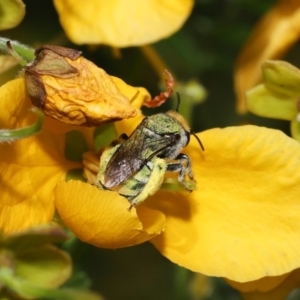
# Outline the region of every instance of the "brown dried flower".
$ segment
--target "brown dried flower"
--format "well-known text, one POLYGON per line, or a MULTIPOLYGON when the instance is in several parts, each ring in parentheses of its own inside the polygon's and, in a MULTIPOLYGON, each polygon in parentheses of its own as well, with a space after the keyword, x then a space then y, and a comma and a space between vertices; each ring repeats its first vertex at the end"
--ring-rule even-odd
MULTIPOLYGON (((27 92, 33 104, 43 110, 45 114, 63 122, 76 125, 94 126, 98 126, 105 123, 132 117, 137 116, 137 110, 131 106, 129 99, 124 95, 124 91, 119 90, 113 79, 102 69, 83 57, 81 52, 73 49, 56 46, 45 45, 35 51, 36 57, 34 61, 25 67, 25 79, 27 92)), ((136 93, 139 92, 137 88, 136 93)))

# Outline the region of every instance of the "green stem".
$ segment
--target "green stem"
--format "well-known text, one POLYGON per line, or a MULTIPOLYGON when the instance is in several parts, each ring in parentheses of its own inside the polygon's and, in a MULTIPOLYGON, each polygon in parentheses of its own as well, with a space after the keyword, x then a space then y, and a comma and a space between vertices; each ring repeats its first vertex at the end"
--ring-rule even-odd
POLYGON ((176 300, 179 300, 188 299, 188 286, 190 274, 188 270, 184 268, 177 266, 176 265, 175 276, 175 286, 176 296, 176 300))
POLYGON ((40 131, 42 127, 44 119, 44 115, 42 111, 36 108, 32 108, 31 110, 38 116, 38 119, 36 123, 30 126, 18 129, 10 129, 12 130, 6 129, 1 129, 0 132, 0 143, 3 142, 11 142, 34 135, 40 131))
POLYGON ((20 64, 24 66, 26 64, 34 59, 34 49, 28 46, 22 44, 17 41, 14 41, 6 38, 0 37, 0 51, 5 53, 7 54, 11 54, 11 53, 7 46, 7 42, 9 41, 12 46, 13 50, 19 55, 21 59, 20 64))

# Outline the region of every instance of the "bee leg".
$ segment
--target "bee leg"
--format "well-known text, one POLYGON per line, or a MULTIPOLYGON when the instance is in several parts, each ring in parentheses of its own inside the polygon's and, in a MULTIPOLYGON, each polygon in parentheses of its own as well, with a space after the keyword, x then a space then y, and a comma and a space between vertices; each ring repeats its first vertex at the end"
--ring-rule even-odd
POLYGON ((119 137, 119 139, 124 141, 128 139, 129 138, 127 134, 126 133, 122 133, 119 137))
POLYGON ((118 138, 111 142, 111 145, 114 146, 121 144, 129 138, 127 134, 124 133, 120 135, 119 138, 118 138))
POLYGON ((135 205, 137 204, 133 203, 129 206, 128 211, 131 211, 132 208, 136 206, 135 205))
POLYGON ((167 172, 174 172, 178 173, 178 179, 179 183, 183 185, 187 190, 192 191, 193 189, 188 182, 185 181, 185 177, 187 174, 191 181, 195 182, 193 174, 191 167, 191 161, 188 155, 181 153, 175 158, 177 159, 167 161, 167 172))

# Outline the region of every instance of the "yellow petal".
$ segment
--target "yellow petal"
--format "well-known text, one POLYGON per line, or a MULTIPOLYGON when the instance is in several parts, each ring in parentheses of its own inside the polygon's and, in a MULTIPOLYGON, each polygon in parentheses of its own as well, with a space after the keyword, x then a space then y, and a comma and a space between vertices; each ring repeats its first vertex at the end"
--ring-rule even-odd
POLYGON ((284 300, 290 293, 295 288, 299 287, 300 281, 300 269, 297 269, 292 272, 279 277, 271 277, 263 278, 254 282, 246 283, 229 283, 234 287, 243 292, 243 299, 248 300, 284 300), (277 280, 277 284, 272 289, 268 289, 276 282, 277 280))
POLYGON ((140 114, 140 115, 129 120, 124 120, 117 122, 114 123, 117 131, 119 137, 122 133, 124 133, 128 135, 128 136, 134 131, 144 118, 144 116, 140 114))
POLYGON ((300 33, 300 2, 297 0, 281 0, 263 17, 257 25, 246 43, 237 60, 235 71, 235 89, 238 97, 237 110, 244 114, 247 110, 245 104, 245 92, 256 84, 261 80, 261 64, 268 59, 275 59, 281 57, 288 49, 294 43, 298 40, 300 33))
POLYGON ((0 4, 1 17, 0 20, 0 30, 4 30, 12 28, 16 26, 21 22, 25 15, 25 7, 24 3, 20 0, 2 0, 0 4))
POLYGON ((299 199, 300 191, 300 147, 299 143, 276 130, 252 126, 243 126, 221 129, 214 129, 203 132, 199 135, 206 149, 203 153, 193 138, 184 152, 191 156, 193 168, 199 189, 191 193, 183 192, 178 193, 160 192, 145 201, 145 205, 161 210, 166 216, 167 220, 165 233, 151 240, 161 253, 176 263, 190 269, 207 275, 224 277, 240 282, 251 281, 267 276, 277 276, 288 272, 300 266, 299 247, 300 221, 299 223, 300 205, 299 199))
POLYGON ((165 216, 160 212, 147 208, 140 207, 137 212, 134 207, 130 212, 128 209, 130 204, 125 198, 120 196, 116 192, 102 191, 91 185, 78 181, 69 181, 64 183, 60 183, 54 190, 55 198, 55 202, 59 213, 64 223, 82 240, 98 247, 107 248, 117 248, 135 245, 146 241, 161 233, 164 229, 165 223, 165 216))
MULTIPOLYGON (((64 180, 67 170, 81 166, 77 163, 71 163, 64 158, 64 145, 65 139, 64 135, 55 135, 49 131, 43 130, 38 135, 15 142, 11 144, 0 144, 0 152, 1 156, 0 165, 1 172, 0 179, 1 200, 0 205, 0 228, 6 233, 17 231, 36 225, 49 222, 52 218, 54 213, 53 193, 53 189, 57 182, 64 180)), ((32 116, 28 114, 28 110, 31 105, 25 94, 25 87, 23 79, 16 79, 0 87, 0 108, 1 112, 0 117, 0 126, 3 128, 16 128, 30 123, 32 116)))
POLYGON ((118 47, 137 46, 155 42, 161 39, 169 36, 178 30, 183 24, 191 12, 194 0, 160 0, 162 1, 146 0, 142 1, 136 0, 132 0, 129 2, 125 0, 110 1, 100 0, 90 0, 88 3, 83 0, 71 1, 73 0, 54 0, 54 4, 59 14, 60 21, 67 35, 74 43, 81 44, 104 44, 118 47))
POLYGON ((111 78, 118 88, 122 93, 124 95, 128 98, 133 107, 138 108, 142 106, 145 101, 149 101, 151 99, 151 95, 149 93, 145 88, 141 87, 133 87, 124 82, 123 80, 117 77, 111 76, 111 78))
MULTIPOLYGON (((151 96, 148 91, 144 88, 141 87, 135 88, 126 84, 124 81, 116 77, 112 77, 113 80, 118 87, 130 100, 132 106, 138 109, 143 105, 143 103, 151 100, 151 96)), ((118 136, 119 136, 123 133, 125 133, 129 136, 136 128, 141 122, 144 118, 144 117, 139 109, 138 112, 137 116, 128 120, 126 119, 121 120, 114 123, 117 131, 118 136)))
POLYGON ((244 283, 232 281, 230 280, 226 280, 228 283, 236 289, 242 292, 247 293, 253 292, 255 291, 262 292, 266 293, 272 290, 281 284, 289 277, 290 273, 287 273, 280 276, 268 277, 264 277, 260 279, 254 281, 244 282, 244 283))

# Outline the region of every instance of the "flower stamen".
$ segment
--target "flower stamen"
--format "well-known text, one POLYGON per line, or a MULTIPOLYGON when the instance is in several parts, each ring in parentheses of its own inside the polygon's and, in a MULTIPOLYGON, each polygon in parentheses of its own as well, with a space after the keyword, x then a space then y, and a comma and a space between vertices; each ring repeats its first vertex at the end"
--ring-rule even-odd
POLYGON ((101 154, 99 152, 97 153, 93 151, 88 151, 83 154, 83 163, 84 167, 83 171, 83 175, 87 180, 88 183, 94 185, 96 181, 97 175, 99 171, 99 166, 100 158, 101 154))

